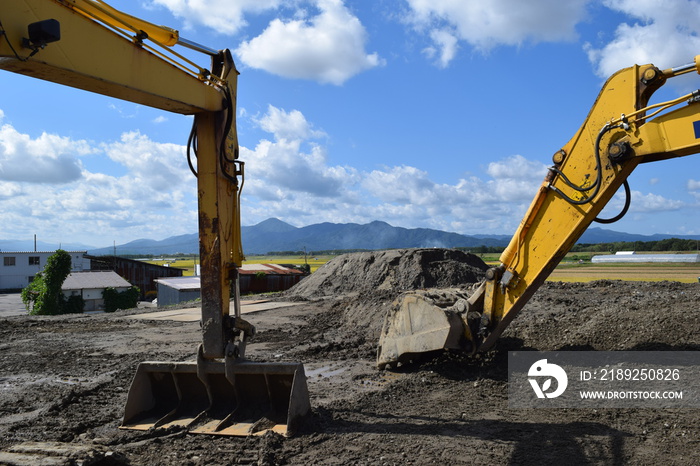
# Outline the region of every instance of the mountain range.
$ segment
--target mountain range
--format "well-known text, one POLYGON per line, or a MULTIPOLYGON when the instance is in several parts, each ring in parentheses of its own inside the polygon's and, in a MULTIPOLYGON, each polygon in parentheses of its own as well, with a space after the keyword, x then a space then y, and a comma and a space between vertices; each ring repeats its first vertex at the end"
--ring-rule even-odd
MULTIPOLYGON (((353 224, 322 223, 301 227, 295 227, 276 218, 270 218, 256 225, 242 227, 243 250, 249 255, 283 251, 310 251, 365 249, 369 250, 380 249, 428 247, 455 247, 506 246, 510 240, 511 235, 464 235, 437 230, 421 228, 410 229, 392 226, 385 222, 375 221, 365 224, 353 224)), ((116 247, 117 254, 124 255, 198 253, 198 237, 195 233, 170 237, 162 240, 139 239, 116 247)), ((694 236, 665 235, 661 234, 645 235, 626 233, 594 227, 587 229, 578 243, 600 243, 646 241, 655 241, 674 237, 684 239, 700 239, 700 235, 694 236)), ((96 249, 89 249, 89 254, 102 255, 114 254, 115 246, 96 249)), ((0 247, 5 248, 0 241, 0 247)))
MULTIPOLYGON (((465 235, 437 230, 421 228, 410 229, 392 226, 385 222, 375 221, 365 224, 353 224, 322 223, 301 227, 295 227, 276 218, 270 218, 256 225, 241 227, 244 252, 249 255, 283 251, 310 251, 364 249, 368 250, 393 248, 506 246, 510 240, 511 235, 465 235)), ((56 244, 38 241, 28 240, 0 240, 0 251, 52 251, 59 248, 77 251, 85 250, 94 255, 112 255, 115 251, 119 255, 164 255, 180 253, 190 254, 198 253, 198 234, 194 233, 170 237, 162 240, 140 239, 125 244, 100 248, 95 248, 77 243, 66 243, 56 244)), ((599 243, 651 241, 673 238, 700 240, 700 235, 690 236, 657 234, 647 235, 633 234, 592 227, 583 234, 578 243, 599 243)))

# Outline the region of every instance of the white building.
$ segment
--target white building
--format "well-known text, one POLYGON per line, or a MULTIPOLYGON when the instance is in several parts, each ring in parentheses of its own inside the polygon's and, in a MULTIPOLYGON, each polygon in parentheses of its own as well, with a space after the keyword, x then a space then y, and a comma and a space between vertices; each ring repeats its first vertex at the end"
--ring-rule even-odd
POLYGON ((85 304, 84 311, 90 311, 100 310, 104 309, 104 300, 103 293, 106 288, 113 288, 118 292, 123 292, 131 288, 131 284, 116 273, 112 271, 100 271, 98 272, 91 272, 73 273, 69 274, 62 285, 61 289, 65 297, 76 296, 81 296, 84 300, 85 304))
MULTIPOLYGON (((44 252, 0 252, 0 290, 19 290, 31 283, 35 275, 43 270, 49 257, 55 253, 55 251, 48 251, 44 252)), ((71 258, 71 272, 90 271, 90 260, 84 257, 87 251, 67 251, 71 258)))
POLYGON ((596 255, 591 258, 591 263, 647 263, 654 262, 677 263, 688 262, 695 263, 700 262, 700 254, 655 254, 617 253, 614 255, 596 255))

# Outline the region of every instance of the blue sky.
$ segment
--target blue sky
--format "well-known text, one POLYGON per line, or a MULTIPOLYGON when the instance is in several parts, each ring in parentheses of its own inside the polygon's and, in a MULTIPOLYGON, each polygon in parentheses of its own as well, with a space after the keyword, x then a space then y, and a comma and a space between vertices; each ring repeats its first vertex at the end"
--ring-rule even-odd
MULTIPOLYGON (((242 223, 250 226, 273 216, 296 226, 323 222, 362 223, 380 219, 396 226, 434 228, 466 234, 512 234, 541 182, 552 155, 578 130, 607 75, 633 64, 653 63, 662 68, 690 63, 700 51, 700 1, 676 0, 568 0, 477 0, 236 0, 159 0, 111 1, 110 5, 146 20, 178 29, 183 37, 216 49, 231 48, 239 70, 238 123, 242 159, 246 162, 246 181, 243 193, 242 223)), ((0 75, 0 200, 3 206, 0 239, 31 239, 105 246, 141 238, 157 239, 197 231, 195 180, 188 170, 184 153, 191 118, 44 82, 2 71, 0 75)), ((700 234, 700 156, 693 156, 641 166, 631 177, 632 205, 627 217, 607 228, 633 233, 700 234)), ((700 77, 693 75, 663 89, 659 97, 671 98, 700 87, 700 77)), ((619 195, 610 203, 611 216, 624 202, 619 195)), ((208 56, 190 55, 208 68, 208 56)))

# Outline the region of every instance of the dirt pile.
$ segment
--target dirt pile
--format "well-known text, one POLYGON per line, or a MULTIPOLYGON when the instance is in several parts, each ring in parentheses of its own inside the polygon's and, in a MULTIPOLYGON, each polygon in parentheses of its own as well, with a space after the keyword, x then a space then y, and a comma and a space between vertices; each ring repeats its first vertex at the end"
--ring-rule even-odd
POLYGON ((432 248, 434 249, 413 249, 378 251, 344 254, 330 261, 287 292, 284 298, 309 300, 327 297, 357 296, 361 298, 368 293, 385 291, 398 294, 404 291, 426 288, 445 288, 474 283, 480 280, 488 267, 480 258, 475 255, 452 249, 432 248))
POLYGON ((325 338, 348 349, 355 348, 364 354, 376 352, 376 344, 388 309, 394 299, 403 292, 420 289, 466 287, 480 281, 488 267, 478 256, 453 249, 433 248, 378 251, 344 254, 330 261, 284 294, 284 299, 311 301, 323 299, 332 299, 332 312, 316 316, 310 326, 324 330, 325 338))

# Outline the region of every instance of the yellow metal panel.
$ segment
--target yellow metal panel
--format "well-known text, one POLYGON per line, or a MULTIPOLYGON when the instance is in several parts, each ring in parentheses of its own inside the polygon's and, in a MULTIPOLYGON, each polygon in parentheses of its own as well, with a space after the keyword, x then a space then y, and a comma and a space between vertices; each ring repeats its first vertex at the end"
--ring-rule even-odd
POLYGON ((207 155, 198 157, 197 167, 198 181, 200 254, 201 270, 203 351, 206 358, 221 358, 226 345, 223 333, 223 320, 229 315, 230 305, 230 284, 227 267, 230 261, 230 250, 228 246, 231 234, 230 216, 233 211, 231 197, 226 194, 228 184, 220 171, 217 142, 215 135, 215 114, 205 113, 196 116, 198 149, 200 153, 207 155))
POLYGON ((683 156, 696 153, 700 150, 700 140, 696 131, 700 133, 700 102, 694 102, 685 106, 661 116, 647 123, 636 132, 631 142, 637 155, 643 157, 643 162, 648 162, 683 156))
POLYGON ((150 38, 155 40, 164 45, 171 46, 175 45, 178 41, 179 35, 178 31, 163 26, 159 26, 115 9, 102 1, 88 0, 64 0, 80 9, 84 10, 88 13, 101 18, 111 25, 118 28, 125 29, 125 24, 131 25, 134 29, 146 32, 150 38))
POLYGON ((21 74, 177 113, 192 114, 204 111, 215 111, 223 109, 222 94, 218 88, 209 85, 123 37, 54 0, 3 0, 0 4, 0 19, 6 32, 5 36, 0 37, 0 68, 21 74), (61 39, 48 45, 29 59, 31 50, 22 46, 22 39, 28 36, 27 26, 31 23, 47 19, 57 19, 61 26, 61 39))

